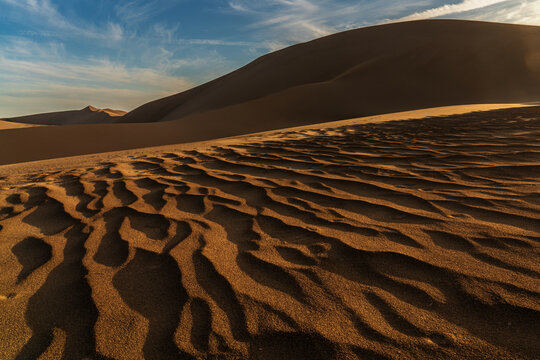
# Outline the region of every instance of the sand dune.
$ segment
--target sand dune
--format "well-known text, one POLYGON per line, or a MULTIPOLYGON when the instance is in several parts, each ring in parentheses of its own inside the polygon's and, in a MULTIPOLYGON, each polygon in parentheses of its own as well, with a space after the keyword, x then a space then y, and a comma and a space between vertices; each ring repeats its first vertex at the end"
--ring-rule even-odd
MULTIPOLYGON (((8 129, 0 132, 0 165, 80 155, 175 144, 209 140, 277 129, 286 128, 289 121, 285 119, 277 118, 272 121, 256 121, 244 118, 230 118, 218 124, 210 117, 205 119, 199 119, 196 125, 180 120, 154 123, 114 124, 90 124, 66 126, 49 126, 40 128, 16 129, 8 129)), ((431 116, 437 116, 511 107, 520 107, 524 104, 482 104, 478 105, 454 106, 390 114, 345 121, 344 123, 353 122, 384 121, 431 116)))
POLYGON ((457 21, 424 21, 372 27, 341 33, 272 53, 228 75, 188 91, 141 106, 130 113, 90 107, 77 111, 33 115, 0 122, 0 175, 0 359, 520 359, 540 359, 540 107, 508 103, 540 100, 540 27, 457 21), (413 109, 419 110, 368 117, 358 116, 413 109), (478 105, 425 108, 468 103, 478 105))
POLYGON ((451 20, 429 20, 382 25, 351 30, 287 48, 264 56, 242 68, 220 78, 185 92, 148 103, 119 118, 118 122, 154 122, 181 119, 195 127, 200 120, 211 119, 216 124, 233 119, 250 119, 255 122, 273 121, 277 118, 291 126, 408 110, 459 104, 536 101, 540 100, 540 27, 451 20))
POLYGON ((12 118, 0 119, 2 120, 16 123, 53 125, 93 124, 104 123, 109 123, 114 122, 114 119, 124 115, 127 112, 121 110, 103 109, 96 108, 90 105, 80 110, 63 111, 59 112, 37 114, 12 118))
POLYGON ((31 127, 38 126, 40 125, 29 124, 19 123, 7 121, 4 121, 0 120, 0 132, 1 130, 14 129, 26 128, 31 127))
POLYGON ((539 101, 540 97, 540 27, 456 20, 427 20, 382 25, 347 31, 293 46, 268 54, 229 74, 184 92, 145 104, 126 114, 108 109, 93 113, 90 107, 77 111, 35 115, 10 119, 19 122, 42 124, 131 123, 182 120, 188 127, 198 129, 202 123, 220 127, 224 123, 238 131, 245 129, 245 123, 270 122, 280 121, 286 127, 410 110, 464 104, 539 101))
POLYGON ((538 106, 415 120, 321 125, 317 128, 286 130, 209 143, 204 147, 187 147, 137 156, 122 154, 82 166, 6 174, 0 180, 0 325, 2 332, 0 359, 100 358, 105 359, 240 359, 537 359, 540 354, 540 114, 538 106))

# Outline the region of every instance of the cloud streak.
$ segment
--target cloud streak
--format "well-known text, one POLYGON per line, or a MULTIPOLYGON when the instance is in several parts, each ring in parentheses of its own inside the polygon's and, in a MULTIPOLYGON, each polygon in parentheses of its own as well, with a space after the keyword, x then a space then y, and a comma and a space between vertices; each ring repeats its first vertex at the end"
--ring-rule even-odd
POLYGON ((501 22, 522 24, 531 25, 540 25, 540 1, 536 0, 527 0, 517 1, 507 0, 485 8, 473 10, 461 15, 461 18, 466 19, 471 19, 487 21, 501 22))
POLYGON ((466 12, 473 10, 484 8, 496 4, 501 3, 507 0, 464 0, 460 3, 456 4, 448 4, 419 12, 400 18, 398 21, 420 20, 422 19, 435 18, 455 14, 466 12))
POLYGON ((91 38, 112 41, 120 41, 123 37, 123 28, 118 24, 113 22, 109 22, 103 27, 99 27, 83 22, 76 22, 71 21, 60 13, 50 0, 0 0, 0 2, 26 12, 28 16, 25 18, 29 21, 40 23, 51 29, 61 30, 62 31, 51 32, 47 30, 42 30, 36 33, 43 36, 52 35, 56 36, 73 37, 82 36, 86 38, 91 38))
POLYGON ((155 67, 146 67, 128 66, 121 62, 114 62, 107 59, 90 59, 66 58, 63 47, 56 43, 38 44, 25 39, 14 38, 3 47, 7 50, 0 55, 0 84, 0 102, 2 110, 0 118, 21 115, 31 112, 44 112, 83 107, 89 104, 101 107, 109 107, 129 110, 145 102, 190 88, 195 84, 184 77, 176 76, 171 72, 180 67, 199 66, 200 59, 184 60, 181 64, 176 62, 155 67), (56 49, 54 53, 51 49, 56 49))
POLYGON ((249 26, 253 29, 265 29, 276 35, 276 38, 267 40, 287 44, 323 36, 330 34, 336 31, 336 26, 330 25, 327 18, 333 16, 331 11, 325 12, 325 7, 331 6, 329 1, 287 0, 257 1, 236 0, 229 3, 230 8, 240 13, 247 14, 256 20, 249 26))

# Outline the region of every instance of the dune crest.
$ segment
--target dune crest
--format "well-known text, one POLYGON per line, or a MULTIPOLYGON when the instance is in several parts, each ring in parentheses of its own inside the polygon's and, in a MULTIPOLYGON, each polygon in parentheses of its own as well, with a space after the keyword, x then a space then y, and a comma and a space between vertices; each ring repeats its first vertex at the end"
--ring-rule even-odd
POLYGON ((540 185, 540 114, 537 106, 434 118, 287 130, 206 144, 205 148, 177 150, 140 156, 121 155, 82 166, 2 176, 0 182, 0 323, 3 331, 0 358, 215 359, 423 359, 536 359, 540 351, 540 185))

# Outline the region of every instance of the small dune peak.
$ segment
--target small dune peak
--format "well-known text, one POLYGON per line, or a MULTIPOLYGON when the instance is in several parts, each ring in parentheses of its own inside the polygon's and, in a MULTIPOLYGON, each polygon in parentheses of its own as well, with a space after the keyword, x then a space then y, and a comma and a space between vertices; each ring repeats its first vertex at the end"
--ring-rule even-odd
POLYGON ((103 109, 94 107, 94 106, 89 105, 82 110, 84 111, 99 112, 107 114, 110 116, 122 116, 127 113, 126 112, 121 110, 117 110, 108 108, 103 109))
POLYGON ((81 110, 86 111, 98 112, 102 110, 91 105, 89 105, 87 106, 81 110))

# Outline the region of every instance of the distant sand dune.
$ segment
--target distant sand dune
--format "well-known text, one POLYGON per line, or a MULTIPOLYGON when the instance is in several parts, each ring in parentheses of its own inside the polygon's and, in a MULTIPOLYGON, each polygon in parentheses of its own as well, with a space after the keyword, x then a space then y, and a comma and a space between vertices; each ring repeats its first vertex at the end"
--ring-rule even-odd
POLYGON ((11 118, 1 119, 2 120, 17 123, 33 124, 52 125, 63 125, 86 124, 111 123, 116 118, 125 114, 125 111, 108 109, 99 109, 92 106, 88 106, 83 109, 79 110, 65 111, 49 113, 37 114, 11 118))
POLYGON ((538 106, 435 118, 346 125, 280 131, 213 143, 204 148, 173 150, 145 156, 122 155, 79 167, 6 175, 0 179, 0 322, 2 332, 0 358, 28 358, 187 359, 205 358, 300 359, 536 359, 540 353, 540 118, 538 106))

